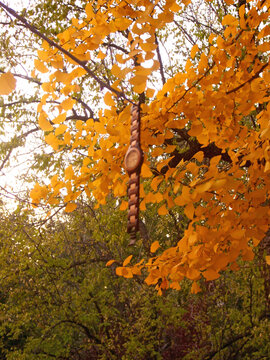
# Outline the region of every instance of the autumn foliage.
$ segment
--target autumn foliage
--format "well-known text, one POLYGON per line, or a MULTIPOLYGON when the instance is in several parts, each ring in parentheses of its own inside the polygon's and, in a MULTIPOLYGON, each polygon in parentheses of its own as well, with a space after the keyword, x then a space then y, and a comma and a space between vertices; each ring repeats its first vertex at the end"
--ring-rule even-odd
POLYGON ((116 270, 117 274, 129 278, 141 274, 141 269, 147 269, 146 283, 160 290, 169 288, 180 289, 180 281, 187 278, 193 281, 192 292, 200 291, 198 282, 202 276, 207 280, 217 279, 225 268, 236 269, 239 256, 246 260, 253 260, 253 250, 263 238, 269 226, 270 150, 270 92, 269 52, 270 48, 269 1, 248 1, 239 6, 231 0, 227 0, 227 13, 222 20, 222 32, 209 35, 208 46, 201 49, 196 43, 192 48, 184 69, 168 79, 164 79, 159 46, 159 32, 173 22, 175 14, 181 11, 189 2, 137 0, 127 1, 116 0, 110 1, 87 2, 82 19, 72 19, 72 24, 53 42, 44 41, 34 66, 46 80, 43 84, 44 95, 38 107, 40 127, 45 131, 45 141, 56 151, 68 151, 76 157, 80 152, 81 162, 68 165, 63 177, 54 174, 48 186, 37 184, 31 192, 32 202, 37 205, 41 200, 55 206, 64 198, 67 213, 76 209, 76 199, 84 192, 100 204, 104 204, 109 194, 122 199, 121 209, 126 210, 127 175, 122 168, 129 141, 130 106, 141 98, 142 124, 141 138, 145 159, 142 167, 141 198, 141 211, 145 210, 148 203, 159 203, 158 213, 165 216, 172 209, 184 208, 184 212, 189 221, 184 235, 175 246, 162 251, 155 241, 150 251, 157 255, 133 265, 131 256, 116 270), (99 88, 105 105, 100 106, 97 117, 89 110, 87 120, 76 110, 80 103, 81 82, 88 77, 92 87, 88 89, 90 105, 93 91, 99 88), (152 87, 150 79, 160 73, 161 80, 152 87), (51 99, 59 102, 58 106, 50 107, 51 99))

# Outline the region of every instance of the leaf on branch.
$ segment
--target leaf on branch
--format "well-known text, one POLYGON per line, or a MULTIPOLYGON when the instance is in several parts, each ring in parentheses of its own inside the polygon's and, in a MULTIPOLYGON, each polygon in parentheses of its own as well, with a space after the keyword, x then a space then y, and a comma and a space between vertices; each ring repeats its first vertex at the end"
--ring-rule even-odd
POLYGON ((160 246, 158 241, 156 241, 152 243, 150 248, 150 252, 155 253, 160 246))
POLYGON ((233 25, 238 24, 238 20, 233 16, 230 14, 229 14, 225 16, 224 17, 222 21, 222 25, 233 25))
POLYGON ((65 121, 66 120, 66 116, 67 114, 65 113, 63 113, 59 115, 51 121, 55 124, 59 124, 65 121))
POLYGON ((191 58, 194 59, 196 54, 199 50, 199 48, 197 44, 195 44, 192 48, 190 54, 191 58))
POLYGON ((152 177, 153 173, 152 175, 152 172, 147 164, 143 163, 141 170, 141 176, 145 178, 152 177))
POLYGON ((36 70, 37 70, 42 73, 47 73, 49 71, 47 67, 45 66, 43 62, 37 59, 36 60, 35 58, 34 63, 36 70))
POLYGON ((13 75, 9 72, 6 73, 1 75, 0 78, 0 95, 7 95, 9 94, 15 89, 16 85, 16 80, 13 75))
POLYGON ((62 102, 60 106, 62 107, 62 109, 66 111, 71 110, 76 102, 76 101, 71 98, 67 98, 69 99, 66 99, 62 102))
POLYGON ((122 211, 126 210, 128 207, 128 202, 126 201, 122 201, 120 207, 118 208, 122 211))
POLYGON ((130 268, 121 267, 117 267, 116 269, 116 273, 118 276, 122 276, 126 278, 132 278, 133 276, 133 274, 130 268))
POLYGON ((160 215, 164 215, 168 214, 168 210, 165 204, 161 206, 158 210, 158 214, 160 215))
POLYGON ((139 94, 143 92, 144 92, 145 88, 146 88, 147 76, 142 75, 138 75, 129 80, 130 84, 134 85, 134 91, 138 93, 139 94))
POLYGON ((77 204, 73 203, 68 203, 65 208, 65 212, 69 213, 74 211, 77 207, 77 204))
POLYGON ((207 269, 207 270, 202 273, 202 274, 205 278, 207 281, 211 281, 216 279, 220 277, 220 274, 214 270, 212 269, 207 269))
POLYGON ((58 150, 59 146, 59 141, 57 137, 51 132, 50 134, 45 136, 45 140, 47 144, 48 144, 56 151, 58 150))
POLYGON ((47 114, 44 112, 42 112, 39 117, 38 123, 39 123, 40 128, 44 131, 49 131, 53 130, 53 127, 47 119, 47 114))
POLYGON ((122 31, 126 30, 132 23, 132 20, 131 20, 124 18, 119 18, 117 19, 116 19, 114 23, 117 29, 117 30, 122 31))
POLYGON ((106 267, 112 266, 111 265, 115 262, 117 261, 115 260, 110 260, 106 263, 106 267))
POLYGON ((190 219, 193 219, 194 213, 194 208, 193 203, 188 203, 184 210, 185 215, 190 219))
POLYGON ((65 180, 72 180, 74 177, 74 173, 72 165, 69 165, 65 170, 65 180))
POLYGON ((102 61, 106 56, 106 54, 101 51, 99 51, 97 58, 101 59, 102 61))
POLYGON ((56 127, 55 134, 57 136, 63 134, 67 129, 68 127, 66 125, 62 124, 57 128, 56 127))
POLYGON ((123 265, 124 267, 129 264, 133 256, 134 255, 131 255, 129 256, 124 260, 123 265))
POLYGON ((114 103, 113 97, 111 92, 106 92, 105 96, 104 97, 104 101, 107 106, 115 106, 115 101, 114 103))
POLYGON ((191 289, 191 293, 196 294, 201 291, 201 289, 197 282, 193 282, 191 289))

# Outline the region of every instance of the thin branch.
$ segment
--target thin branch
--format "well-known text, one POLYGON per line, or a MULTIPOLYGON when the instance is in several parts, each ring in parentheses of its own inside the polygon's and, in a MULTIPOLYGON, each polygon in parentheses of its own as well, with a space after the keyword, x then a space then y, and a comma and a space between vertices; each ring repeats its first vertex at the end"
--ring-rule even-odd
POLYGON ((186 14, 184 20, 188 20, 189 21, 194 22, 199 26, 201 26, 209 29, 214 33, 218 35, 222 34, 221 33, 220 31, 214 28, 210 25, 202 23, 196 18, 193 16, 190 17, 187 15, 186 14))
MULTIPOLYGON (((40 103, 40 100, 18 100, 20 101, 16 101, 9 103, 0 104, 0 107, 6 108, 4 107, 10 107, 14 105, 23 104, 27 104, 40 103)), ((52 101, 47 101, 47 103, 59 104, 61 103, 55 100, 50 100, 52 101)))
POLYGON ((166 81, 165 77, 163 64, 160 52, 158 39, 156 33, 155 36, 155 43, 157 46, 156 50, 159 63, 160 63, 160 72, 163 85, 167 82, 166 81))
POLYGON ((214 61, 205 72, 205 73, 201 75, 188 89, 186 89, 183 95, 171 105, 167 111, 168 112, 178 103, 183 99, 190 90, 194 88, 199 84, 201 80, 205 78, 215 65, 214 61))
POLYGON ((231 90, 226 92, 226 94, 230 94, 237 91, 247 84, 251 82, 255 79, 259 77, 260 73, 270 64, 267 62, 249 79, 248 80, 237 87, 231 90))
POLYGON ((195 41, 193 39, 185 29, 184 27, 180 25, 177 21, 174 20, 175 25, 183 32, 187 40, 193 45, 195 45, 195 41))
POLYGON ((2 162, 1 167, 0 165, 0 170, 1 172, 4 167, 6 163, 10 157, 11 154, 13 150, 13 148, 11 148, 10 150, 9 148, 8 154, 7 152, 6 156, 2 162))
POLYGON ((94 119, 94 113, 92 109, 84 102, 80 99, 76 98, 74 98, 77 102, 81 104, 84 108, 88 110, 90 115, 89 117, 94 119))
MULTIPOLYGON (((6 107, 15 105, 19 104, 23 104, 40 103, 40 100, 21 100, 23 101, 18 101, 6 104, 4 104, 0 105, 0 107, 6 107)), ((94 113, 92 109, 82 100, 74 96, 72 96, 72 99, 76 100, 79 103, 86 109, 88 110, 90 115, 89 116, 88 118, 93 118, 95 121, 94 117, 94 113)), ((41 86, 42 86, 43 83, 42 82, 38 80, 24 75, 12 73, 15 77, 17 77, 36 83, 41 86)), ((60 102, 55 100, 47 100, 46 103, 56 104, 60 104, 60 102)), ((6 72, 0 69, 0 73, 4 73, 6 72)))
POLYGON ((88 338, 88 339, 93 340, 96 342, 94 343, 101 345, 102 343, 99 338, 98 339, 95 335, 91 334, 90 329, 86 326, 78 322, 71 320, 61 320, 53 325, 47 332, 47 333, 45 333, 43 337, 45 337, 49 331, 51 332, 54 329, 60 325, 65 323, 78 326, 79 327, 82 329, 88 338))
POLYGON ((120 46, 113 43, 105 42, 101 44, 104 46, 111 47, 112 47, 123 52, 128 55, 129 53, 126 49, 120 46))
MULTIPOLYGON (((30 81, 36 83, 41 86, 42 84, 43 83, 38 80, 31 77, 29 77, 25 75, 18 74, 12 73, 13 76, 18 77, 22 79, 30 81)), ((0 69, 0 73, 4 73, 6 72, 0 69)), ((1 6, 1 1, 0 4, 1 6)))
POLYGON ((221 349, 216 350, 218 351, 213 351, 207 355, 206 356, 203 360, 210 360, 214 358, 216 354, 233 344, 239 340, 240 340, 247 337, 248 339, 251 335, 251 333, 249 329, 245 334, 241 334, 232 339, 223 345, 221 349))
MULTIPOLYGON (((6 156, 2 162, 2 164, 0 166, 0 171, 2 171, 2 169, 3 169, 11 154, 14 149, 14 147, 11 147, 6 155, 6 156)), ((16 138, 20 139, 24 138, 30 134, 39 130, 40 130, 39 128, 36 128, 32 129, 23 134, 22 134, 16 138)))

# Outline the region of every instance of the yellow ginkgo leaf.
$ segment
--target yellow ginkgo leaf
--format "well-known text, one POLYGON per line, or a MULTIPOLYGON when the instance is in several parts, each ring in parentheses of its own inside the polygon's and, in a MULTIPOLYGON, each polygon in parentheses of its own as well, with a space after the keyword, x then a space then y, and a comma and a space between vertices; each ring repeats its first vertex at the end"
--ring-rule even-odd
POLYGON ((101 59, 102 61, 106 56, 106 54, 101 51, 99 51, 97 58, 101 59))
POLYGON ((49 71, 47 67, 45 66, 43 62, 37 59, 36 60, 35 58, 34 63, 36 70, 37 70, 42 73, 47 73, 49 71))
POLYGON ((160 246, 158 241, 156 241, 152 243, 150 249, 151 252, 153 253, 157 252, 156 251, 160 246))
POLYGON ((118 276, 122 276, 126 278, 132 278, 133 276, 132 270, 130 268, 122 267, 117 267, 116 269, 116 273, 118 276))
POLYGON ((66 125, 62 124, 55 130, 55 135, 57 136, 64 133, 66 131, 67 127, 66 125))
POLYGON ((146 52, 154 50, 158 47, 157 46, 155 43, 143 43, 139 46, 141 46, 142 50, 146 51, 146 52))
POLYGON ((131 255, 129 256, 124 260, 123 265, 124 266, 128 265, 130 262, 133 256, 134 255, 131 255))
POLYGON ((45 139, 46 143, 50 145, 55 151, 58 150, 59 146, 59 141, 57 137, 51 132, 49 135, 45 136, 45 139))
POLYGON ((59 124, 66 120, 66 113, 63 113, 59 115, 51 121, 54 123, 55 124, 59 124))
POLYGON ((149 166, 144 163, 143 164, 141 170, 141 176, 147 178, 152 176, 152 173, 149 167, 149 166))
POLYGON ((211 281, 216 279, 220 277, 220 274, 214 270, 212 269, 207 269, 206 271, 202 273, 205 278, 207 281, 211 281))
POLYGON ((73 211, 77 208, 77 205, 74 203, 68 203, 65 208, 65 212, 69 213, 73 211))
POLYGON ((121 71, 121 68, 116 64, 114 64, 111 69, 111 71, 114 76, 118 77, 121 71))
POLYGON ((71 134, 68 132, 66 132, 64 136, 64 142, 66 145, 70 145, 71 139, 71 134))
POLYGON ((127 209, 128 207, 128 202, 126 201, 122 201, 119 209, 122 210, 122 211, 127 209))
POLYGON ((112 96, 111 92, 107 92, 104 97, 104 101, 106 105, 110 106, 114 106, 115 104, 115 103, 112 96))
POLYGON ((168 210, 165 204, 161 206, 158 210, 158 214, 160 215, 164 215, 168 214, 168 210))
POLYGON ((47 60, 49 57, 49 52, 44 50, 37 50, 37 52, 39 59, 43 61, 47 61, 47 60))
POLYGON ((106 267, 110 266, 117 260, 110 260, 106 263, 106 267))
POLYGON ((230 14, 229 14, 225 16, 224 17, 222 21, 222 25, 234 25, 238 23, 238 21, 235 17, 230 14))
POLYGON ((191 293, 195 294, 201 291, 201 289, 197 282, 193 282, 191 289, 191 293))
POLYGON ((9 72, 6 73, 1 75, 0 78, 0 95, 7 95, 9 94, 15 89, 16 85, 16 80, 13 75, 9 72))
POLYGON ((204 153, 201 151, 200 151, 194 155, 194 160, 195 158, 198 162, 202 162, 202 161, 204 157, 204 153))
POLYGON ((199 48, 197 44, 195 44, 192 48, 190 54, 190 55, 193 60, 196 54, 199 50, 199 48))
POLYGON ((266 256, 265 260, 266 258, 266 262, 269 266, 270 264, 270 256, 266 256))
POLYGON ((140 84, 134 86, 133 91, 139 94, 140 94, 144 92, 146 88, 146 80, 145 82, 141 82, 140 84))
POLYGON ((74 173, 72 165, 69 165, 65 170, 65 180, 72 180, 74 176, 74 173))
POLYGON ((76 101, 71 98, 69 98, 65 100, 61 103, 61 107, 66 111, 71 110, 73 107, 76 101))
POLYGON ((194 214, 194 208, 193 203, 188 203, 184 210, 185 215, 190 219, 192 219, 194 214))
POLYGON ((147 76, 143 75, 137 75, 135 76, 129 80, 130 84, 134 85, 134 91, 140 94, 141 93, 145 90, 146 86, 147 78, 147 76))
POLYGON ((149 98, 153 97, 155 93, 155 90, 150 88, 149 87, 146 91, 146 96, 149 98))
POLYGON ((132 22, 132 20, 127 19, 123 17, 124 18, 117 18, 115 21, 115 25, 117 29, 117 30, 122 31, 126 30, 132 22))
POLYGON ((40 127, 43 131, 49 131, 53 130, 53 128, 49 121, 48 122, 47 117, 44 113, 44 112, 40 114, 38 122, 40 127))
POLYGON ((170 284, 170 288, 177 290, 181 290, 181 286, 180 286, 179 282, 173 282, 170 284))

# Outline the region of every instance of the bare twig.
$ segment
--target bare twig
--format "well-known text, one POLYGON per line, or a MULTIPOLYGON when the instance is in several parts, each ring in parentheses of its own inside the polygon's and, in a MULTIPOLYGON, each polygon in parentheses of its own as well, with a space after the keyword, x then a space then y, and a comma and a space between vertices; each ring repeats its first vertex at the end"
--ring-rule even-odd
POLYGON ((160 64, 160 72, 163 85, 167 82, 166 81, 164 73, 164 69, 162 60, 160 52, 158 39, 156 33, 155 36, 155 44, 157 45, 157 49, 156 49, 158 60, 160 64))

